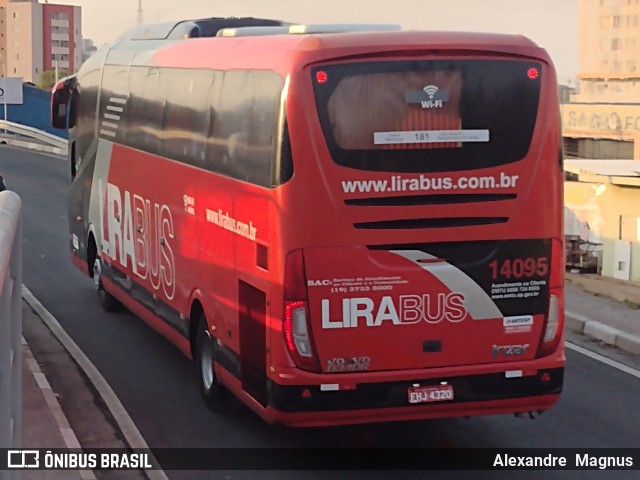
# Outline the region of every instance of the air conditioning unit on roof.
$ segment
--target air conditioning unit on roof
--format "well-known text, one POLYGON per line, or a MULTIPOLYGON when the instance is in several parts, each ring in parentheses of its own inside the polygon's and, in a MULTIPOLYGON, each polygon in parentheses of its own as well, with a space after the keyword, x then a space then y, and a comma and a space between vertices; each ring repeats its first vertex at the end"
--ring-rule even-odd
POLYGON ((228 28, 222 29, 217 32, 217 37, 228 37, 251 36, 275 35, 282 34, 289 34, 289 27, 273 26, 266 26, 262 27, 258 26, 256 27, 248 27, 228 28))
POLYGON ((403 29, 400 25, 390 24, 311 24, 307 25, 293 25, 289 27, 289 33, 294 34, 333 33, 362 32, 385 31, 399 31, 403 29))
POLYGON ((221 29, 217 34, 218 37, 258 36, 263 35, 302 34, 323 34, 338 33, 361 32, 388 31, 402 31, 402 26, 394 24, 300 24, 296 25, 286 26, 242 27, 221 29))

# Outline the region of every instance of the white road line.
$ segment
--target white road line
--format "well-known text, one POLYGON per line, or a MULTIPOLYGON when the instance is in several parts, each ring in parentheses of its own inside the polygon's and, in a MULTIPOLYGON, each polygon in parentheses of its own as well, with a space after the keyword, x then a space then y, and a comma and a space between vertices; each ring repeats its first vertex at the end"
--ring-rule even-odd
POLYGON ((114 132, 108 131, 110 130, 101 129, 100 132, 101 134, 106 135, 110 137, 116 137, 116 133, 114 132))
POLYGON ((126 104, 127 100, 125 99, 115 97, 111 97, 110 99, 110 103, 111 102, 119 104, 126 104))
POLYGON ((629 374, 637 378, 640 378, 640 370, 638 370, 621 363, 599 354, 575 344, 567 342, 565 344, 567 348, 575 351, 598 361, 612 367, 629 374))
POLYGON ((116 112, 121 113, 122 113, 124 109, 121 107, 113 106, 111 105, 107 105, 107 110, 116 112))
POLYGON ((112 114, 106 113, 104 115, 104 118, 108 119, 113 120, 119 121, 121 116, 112 114))
POLYGON ((118 124, 116 123, 109 122, 103 121, 102 124, 103 127, 107 127, 111 128, 116 129, 118 128, 118 124))
MULTIPOLYGON (((149 449, 149 447, 133 421, 113 390, 99 371, 63 328, 53 315, 39 302, 26 286, 22 284, 22 296, 73 358, 83 371, 105 403, 130 447, 134 449, 149 449)), ((164 471, 160 470, 144 470, 146 476, 151 480, 169 480, 164 471)))

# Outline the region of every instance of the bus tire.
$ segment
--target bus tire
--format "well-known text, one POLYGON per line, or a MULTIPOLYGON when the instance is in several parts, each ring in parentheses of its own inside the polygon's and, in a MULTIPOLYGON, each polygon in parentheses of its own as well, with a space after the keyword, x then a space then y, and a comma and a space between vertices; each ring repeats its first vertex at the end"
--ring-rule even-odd
POLYGON ((93 275, 94 283, 98 296, 100 305, 105 311, 110 313, 118 311, 120 307, 120 302, 108 292, 105 289, 101 279, 101 266, 100 259, 95 258, 93 266, 93 275))
POLYGON ((220 412, 226 404, 224 389, 216 377, 215 373, 214 362, 216 345, 215 339, 210 336, 205 315, 201 312, 198 322, 195 351, 195 365, 198 378, 198 382, 201 394, 207 407, 214 412, 220 412))

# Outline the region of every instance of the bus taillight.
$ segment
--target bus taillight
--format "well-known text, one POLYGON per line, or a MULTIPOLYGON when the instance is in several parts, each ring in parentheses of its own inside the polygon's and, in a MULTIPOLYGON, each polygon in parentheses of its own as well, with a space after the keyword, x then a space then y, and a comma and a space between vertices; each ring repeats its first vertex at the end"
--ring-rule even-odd
POLYGON ((560 290, 556 293, 551 293, 550 298, 549 307, 546 320, 543 331, 543 335, 537 353, 538 358, 546 356, 555 352, 558 347, 561 337, 563 326, 563 320, 564 316, 563 309, 563 303, 560 290))
POLYGON ((297 302, 286 302, 285 307, 285 320, 284 331, 286 344, 290 353, 294 353, 303 357, 312 357, 312 350, 310 345, 309 332, 307 325, 307 302, 299 301, 297 302))
POLYGON ((543 340, 543 343, 547 343, 552 341, 556 336, 558 331, 558 327, 560 315, 559 308, 560 303, 557 295, 552 294, 550 297, 548 316, 545 332, 543 340))
POLYGON ((284 292, 284 298, 285 302, 283 331, 285 343, 288 351, 297 367, 304 370, 316 372, 320 371, 319 363, 314 351, 313 337, 311 332, 310 319, 307 297, 306 277, 302 250, 295 250, 288 255, 285 267, 284 292))
POLYGON ((538 358, 552 354, 558 347, 562 336, 564 325, 564 246, 563 242, 557 239, 553 239, 551 246, 551 269, 549 278, 550 296, 546 320, 543 327, 542 336, 537 353, 538 358))

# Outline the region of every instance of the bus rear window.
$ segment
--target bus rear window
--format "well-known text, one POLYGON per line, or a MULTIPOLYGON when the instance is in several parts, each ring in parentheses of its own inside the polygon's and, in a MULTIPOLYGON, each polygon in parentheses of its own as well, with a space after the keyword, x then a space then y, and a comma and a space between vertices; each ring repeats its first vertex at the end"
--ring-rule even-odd
POLYGON ((484 168, 514 162, 525 157, 528 152, 536 120, 540 91, 541 63, 509 60, 432 60, 424 61, 367 62, 320 66, 311 70, 318 116, 333 160, 339 165, 363 170, 407 172, 438 172, 484 168))

